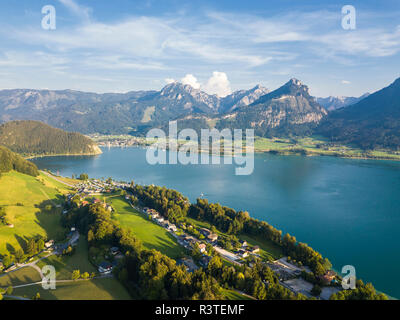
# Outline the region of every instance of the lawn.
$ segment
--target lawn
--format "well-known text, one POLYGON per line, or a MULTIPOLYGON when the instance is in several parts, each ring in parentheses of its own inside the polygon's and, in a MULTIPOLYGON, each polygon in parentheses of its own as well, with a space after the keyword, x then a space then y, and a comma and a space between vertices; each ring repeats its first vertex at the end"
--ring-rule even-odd
POLYGON ((249 296, 247 296, 240 293, 234 290, 225 289, 224 288, 222 293, 224 297, 228 300, 254 300, 249 296))
POLYGON ((112 218, 119 222, 121 226, 131 229, 135 236, 142 241, 144 247, 148 249, 155 249, 172 258, 176 259, 182 257, 184 253, 183 248, 177 243, 175 238, 170 233, 160 226, 149 220, 147 216, 137 211, 131 207, 123 197, 119 196, 110 196, 106 201, 111 204, 115 211, 112 215, 112 218))
POLYGON ((78 243, 72 256, 59 256, 53 255, 49 257, 38 262, 37 265, 41 268, 45 265, 52 265, 55 267, 57 280, 70 280, 74 270, 80 270, 81 273, 87 272, 90 274, 98 270, 89 262, 88 257, 88 244, 86 239, 81 236, 78 243))
POLYGON ((13 285, 11 286, 16 286, 28 283, 32 283, 41 281, 41 278, 39 272, 33 268, 28 266, 7 274, 0 274, 0 287, 4 288, 13 285))
POLYGON ((250 246, 253 246, 258 245, 260 248, 260 255, 265 261, 265 259, 269 260, 271 259, 275 260, 280 258, 284 256, 281 248, 273 243, 255 236, 250 236, 241 234, 241 235, 237 236, 242 240, 246 240, 250 246))
POLYGON ((39 292, 41 299, 48 300, 129 300, 131 299, 125 288, 116 280, 112 278, 100 278, 97 279, 64 283, 58 283, 55 290, 44 290, 41 285, 37 285, 14 289, 13 295, 22 297, 31 298, 39 292))
POLYGON ((57 239, 57 236, 63 235, 64 231, 60 224, 61 208, 54 208, 51 213, 45 212, 36 206, 46 202, 54 206, 62 204, 63 200, 60 194, 68 191, 64 186, 42 174, 36 178, 13 171, 5 174, 0 177, 0 205, 5 207, 8 220, 15 227, 0 226, 0 255, 11 252, 23 247, 27 239, 37 235, 41 235, 51 239, 57 239))

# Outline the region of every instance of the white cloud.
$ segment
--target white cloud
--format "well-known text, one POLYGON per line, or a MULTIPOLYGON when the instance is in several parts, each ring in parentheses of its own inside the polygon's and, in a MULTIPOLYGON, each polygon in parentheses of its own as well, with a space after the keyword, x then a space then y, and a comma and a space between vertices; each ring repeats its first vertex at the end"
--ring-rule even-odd
POLYGON ((91 9, 87 7, 83 6, 80 5, 73 0, 58 0, 75 15, 79 17, 86 22, 89 22, 90 18, 91 9))
POLYGON ((187 74, 186 76, 181 79, 181 83, 189 85, 196 89, 199 89, 200 87, 201 86, 196 77, 195 77, 191 74, 187 74))
POLYGON ((350 84, 351 82, 347 80, 342 80, 341 83, 344 84, 350 84))
POLYGON ((226 74, 226 73, 222 72, 214 71, 212 76, 208 79, 207 83, 202 87, 203 90, 209 94, 215 94, 221 97, 224 97, 228 95, 232 92, 230 85, 230 83, 226 74))
POLYGON ((172 78, 166 78, 165 81, 168 85, 169 84, 176 82, 176 80, 172 78))

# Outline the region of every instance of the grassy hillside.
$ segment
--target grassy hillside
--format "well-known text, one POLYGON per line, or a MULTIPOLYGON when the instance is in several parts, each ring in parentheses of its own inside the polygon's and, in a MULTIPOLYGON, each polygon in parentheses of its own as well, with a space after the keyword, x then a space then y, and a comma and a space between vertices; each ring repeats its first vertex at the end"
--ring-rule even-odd
POLYGON ((71 132, 66 132, 62 130, 51 127, 43 123, 35 121, 11 121, 0 126, 0 145, 4 145, 13 151, 25 155, 50 155, 61 154, 66 155, 95 154, 102 153, 93 141, 79 133, 71 132))
POLYGON ((58 236, 63 235, 64 231, 60 224, 61 208, 55 207, 62 202, 61 194, 68 190, 65 186, 42 174, 37 177, 28 176, 11 170, 11 172, 4 174, 0 177, 0 206, 4 207, 6 211, 8 221, 14 227, 4 226, 0 226, 0 255, 17 250, 23 247, 26 240, 37 235, 41 235, 50 238, 55 238, 58 236), (51 204, 53 208, 51 212, 47 212, 44 208, 46 204, 51 204))
POLYGON ((177 243, 174 237, 162 227, 149 220, 145 215, 140 213, 135 210, 120 196, 115 197, 108 197, 107 202, 111 204, 116 211, 113 215, 113 219, 117 220, 123 227, 130 228, 137 237, 143 244, 146 249, 155 249, 172 258, 177 258, 181 256, 184 250, 177 243))

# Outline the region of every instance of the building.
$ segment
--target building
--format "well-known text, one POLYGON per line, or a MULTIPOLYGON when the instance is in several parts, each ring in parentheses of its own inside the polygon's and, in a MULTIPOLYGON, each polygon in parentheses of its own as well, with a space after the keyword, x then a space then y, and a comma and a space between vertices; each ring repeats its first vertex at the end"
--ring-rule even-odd
POLYGON ((160 217, 155 220, 160 224, 162 224, 164 222, 164 218, 162 217, 160 217))
POLYGON ((183 258, 177 261, 177 265, 183 265, 185 266, 187 271, 189 272, 193 272, 198 269, 199 269, 197 265, 194 262, 192 258, 183 258))
POLYGON ((110 249, 110 253, 115 256, 116 255, 120 252, 118 247, 111 247, 110 249))
POLYGON ((329 284, 335 279, 336 275, 336 273, 332 270, 327 271, 322 277, 321 275, 321 279, 324 283, 329 284))
POLYGON ((45 245, 45 246, 47 249, 53 246, 54 244, 54 240, 50 240, 46 242, 45 245))
POLYGON ((175 232, 177 231, 177 227, 173 224, 170 224, 168 227, 169 230, 175 232))
POLYGON ((212 242, 217 241, 218 239, 218 235, 214 233, 210 233, 207 237, 207 239, 211 241, 212 242))
POLYGON ((258 253, 260 250, 259 246, 255 246, 251 249, 251 253, 258 253))
POLYGON ((98 270, 100 273, 107 274, 111 273, 113 269, 113 265, 109 262, 104 261, 99 265, 98 270))
POLYGON ((241 249, 238 251, 238 255, 242 258, 245 258, 249 256, 249 253, 245 250, 241 249))
POLYGON ((198 246, 200 250, 201 253, 204 253, 206 250, 206 244, 202 243, 201 243, 199 244, 198 245, 198 246))
POLYGON ((238 242, 240 242, 242 247, 247 247, 247 245, 248 245, 246 240, 241 240, 238 242))
POLYGON ((206 228, 202 228, 199 230, 201 234, 202 234, 206 237, 207 237, 211 234, 213 233, 208 229, 206 228))

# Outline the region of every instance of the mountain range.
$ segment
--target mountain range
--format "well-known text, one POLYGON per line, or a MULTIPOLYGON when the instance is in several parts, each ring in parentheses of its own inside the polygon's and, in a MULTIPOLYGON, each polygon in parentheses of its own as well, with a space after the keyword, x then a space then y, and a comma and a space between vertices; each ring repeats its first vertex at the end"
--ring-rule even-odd
POLYGON ((344 144, 351 144, 359 146, 365 149, 386 148, 395 149, 399 149, 400 145, 400 77, 390 85, 372 94, 353 105, 338 110, 329 114, 327 118, 322 120, 315 132, 329 138, 334 142, 338 142, 344 144))
POLYGON ((369 96, 370 94, 371 93, 366 93, 358 97, 334 96, 330 96, 325 98, 316 98, 316 101, 328 111, 333 111, 338 109, 343 108, 356 103, 369 96))
POLYGON ((75 131, 85 134, 93 133, 108 134, 128 134, 143 135, 152 127, 166 128, 168 121, 177 120, 180 128, 193 128, 197 130, 204 128, 254 128, 256 135, 268 137, 319 134, 341 143, 352 143, 364 147, 388 146, 393 147, 399 145, 393 137, 397 135, 386 127, 393 126, 399 118, 398 112, 397 79, 392 90, 383 89, 371 95, 367 94, 357 97, 339 97, 317 98, 310 95, 309 88, 298 79, 291 79, 278 89, 271 91, 259 85, 247 90, 239 90, 225 97, 208 94, 187 84, 176 82, 170 83, 159 91, 134 91, 126 93, 111 93, 101 94, 67 90, 60 91, 19 89, 0 91, 0 121, 5 122, 12 120, 38 120, 68 131, 75 131), (373 143, 366 137, 370 134, 368 125, 374 126, 375 133, 382 136, 373 143), (392 145, 388 140, 395 141, 392 145))

